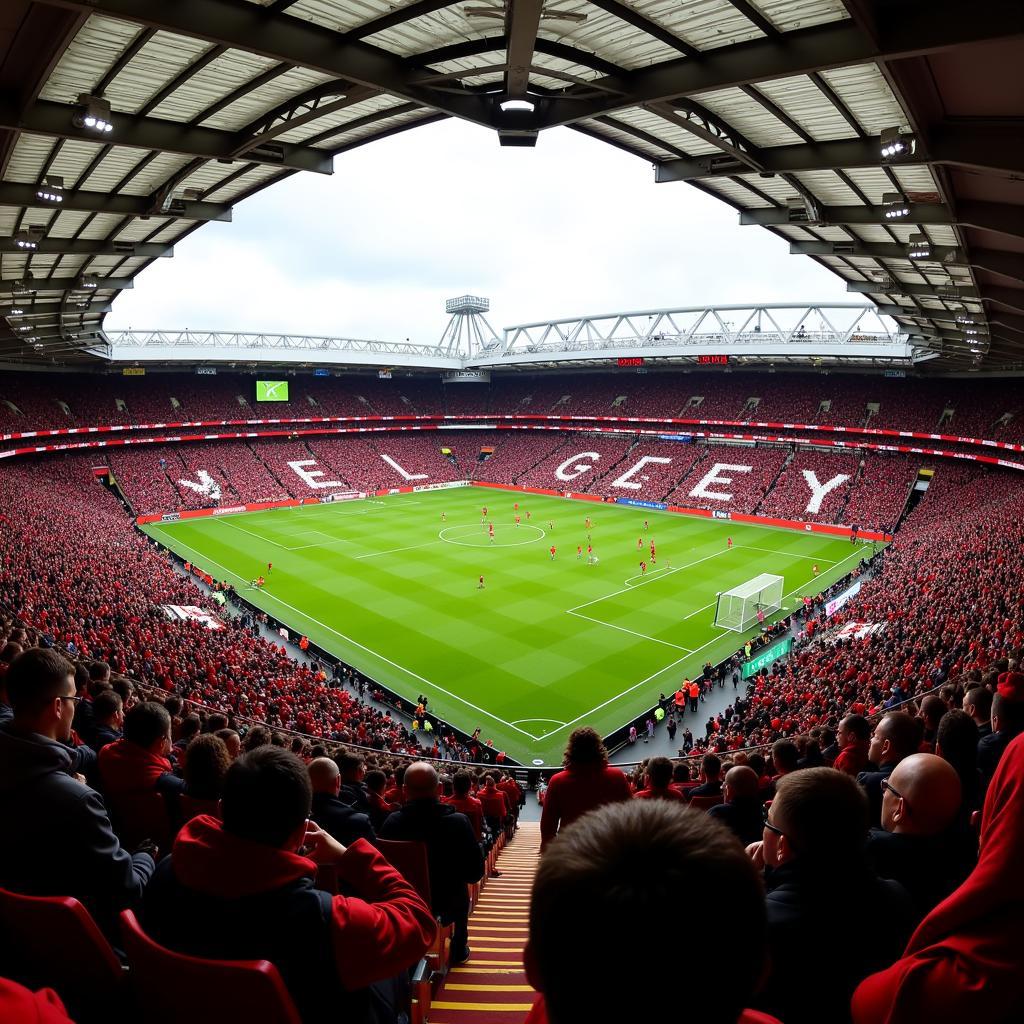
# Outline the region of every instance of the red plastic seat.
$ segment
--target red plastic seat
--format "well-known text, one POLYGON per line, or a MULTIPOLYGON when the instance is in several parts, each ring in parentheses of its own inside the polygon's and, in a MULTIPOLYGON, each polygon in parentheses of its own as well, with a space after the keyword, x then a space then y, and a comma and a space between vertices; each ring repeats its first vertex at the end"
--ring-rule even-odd
POLYGON ((118 1018, 123 995, 124 971, 116 954, 83 904, 72 897, 22 895, 0 888, 0 940, 12 959, 4 964, 3 972, 32 988, 48 987, 56 990, 76 1020, 118 1018))
POLYGON ((144 1018, 147 1024, 224 1024, 229 1021, 258 1021, 262 1024, 301 1024, 300 1016, 276 968, 268 961, 232 961, 209 960, 178 953, 164 948, 146 935, 131 910, 121 914, 123 936, 131 971, 131 979, 139 1005, 145 1008, 144 1018))

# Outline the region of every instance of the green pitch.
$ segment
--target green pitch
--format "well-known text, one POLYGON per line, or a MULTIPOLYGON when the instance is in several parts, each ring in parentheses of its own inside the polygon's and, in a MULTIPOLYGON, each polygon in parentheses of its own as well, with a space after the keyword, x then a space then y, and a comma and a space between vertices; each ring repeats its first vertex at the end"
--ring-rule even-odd
POLYGON ((569 730, 585 723, 606 734, 646 709, 685 676, 734 653, 743 637, 714 626, 716 595, 766 571, 784 576, 787 609, 853 568, 864 548, 826 536, 684 516, 636 508, 471 487, 146 526, 146 532, 217 577, 233 582, 249 600, 394 691, 412 698, 427 693, 432 711, 469 732, 479 725, 483 736, 522 762, 558 763, 569 730), (495 527, 493 544, 480 518, 483 505, 495 527), (244 587, 260 573, 267 577, 262 593, 244 587), (588 515, 596 565, 586 560, 588 515), (523 524, 514 526, 514 502, 518 501, 523 524), (656 565, 649 558, 650 540, 656 543, 656 565), (641 557, 649 563, 646 577, 639 574, 641 557))

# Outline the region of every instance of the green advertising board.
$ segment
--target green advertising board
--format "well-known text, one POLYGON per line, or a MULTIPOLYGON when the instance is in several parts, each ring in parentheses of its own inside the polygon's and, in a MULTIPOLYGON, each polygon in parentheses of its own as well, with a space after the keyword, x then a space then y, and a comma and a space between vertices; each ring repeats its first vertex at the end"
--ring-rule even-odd
POLYGON ((256 380, 256 401, 261 402, 289 401, 289 381, 282 381, 256 380))
POLYGON ((777 659, 788 654, 792 647, 793 641, 792 635, 788 635, 775 642, 745 663, 742 667, 742 676, 744 680, 753 677, 777 659))

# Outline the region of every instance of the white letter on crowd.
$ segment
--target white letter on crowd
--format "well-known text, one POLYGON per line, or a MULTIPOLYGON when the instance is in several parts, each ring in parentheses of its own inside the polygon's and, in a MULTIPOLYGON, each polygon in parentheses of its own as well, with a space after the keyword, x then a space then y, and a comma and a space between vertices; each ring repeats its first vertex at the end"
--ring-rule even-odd
POLYGON ((671 463, 672 459, 664 457, 656 457, 644 456, 629 470, 622 474, 613 482, 612 486, 637 490, 641 489, 641 483, 630 482, 632 477, 645 465, 649 463, 662 464, 666 465, 671 463))
POLYGON ((180 485, 217 500, 221 498, 221 489, 219 485, 206 470, 202 469, 197 472, 199 483, 184 479, 177 481, 180 485))
POLYGON ((824 498, 827 494, 849 479, 849 474, 838 474, 824 484, 820 484, 814 470, 803 469, 802 474, 812 493, 812 497, 804 511, 814 514, 819 512, 824 498))
POLYGON ((315 459, 290 461, 286 464, 312 489, 320 489, 337 487, 342 488, 347 487, 343 482, 334 480, 320 480, 325 474, 320 470, 306 470, 301 467, 317 465, 315 459))
POLYGON ((583 462, 577 463, 577 460, 589 458, 596 460, 600 460, 600 453, 592 452, 583 452, 579 454, 572 456, 561 463, 555 471, 555 477, 563 481, 569 481, 593 469, 594 465, 583 462), (575 463, 572 474, 566 472, 567 467, 575 463))
POLYGON ((385 454, 381 454, 381 458, 393 468, 407 481, 418 480, 427 478, 427 474, 422 473, 418 474, 410 474, 393 459, 385 454))
POLYGON ((690 497, 699 497, 726 502, 730 501, 733 497, 732 493, 713 492, 706 489, 712 484, 731 484, 733 477, 719 476, 720 471, 726 470, 741 473, 751 473, 752 467, 744 465, 716 463, 690 493, 690 497))

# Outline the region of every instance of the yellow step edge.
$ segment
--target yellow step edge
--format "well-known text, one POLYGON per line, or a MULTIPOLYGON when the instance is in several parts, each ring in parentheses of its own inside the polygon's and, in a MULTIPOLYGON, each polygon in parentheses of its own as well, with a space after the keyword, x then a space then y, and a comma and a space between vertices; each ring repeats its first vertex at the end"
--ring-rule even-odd
POLYGON ((521 1003, 466 1002, 440 1001, 431 1001, 431 1010, 451 1010, 495 1012, 506 1012, 525 1013, 532 1009, 533 1002, 521 1003))
POLYGON ((449 968, 448 974, 463 972, 467 973, 512 974, 522 973, 524 968, 521 960, 476 960, 472 959, 457 967, 449 968), (495 967, 502 968, 518 968, 518 970, 490 970, 495 967), (472 964, 480 966, 468 966, 472 964))
POLYGON ((496 947, 473 945, 473 952, 493 952, 505 954, 509 954, 516 951, 516 947, 496 947))
POLYGON ((447 982, 444 987, 444 991, 514 992, 533 992, 533 988, 528 984, 489 984, 457 983, 447 982))

